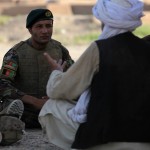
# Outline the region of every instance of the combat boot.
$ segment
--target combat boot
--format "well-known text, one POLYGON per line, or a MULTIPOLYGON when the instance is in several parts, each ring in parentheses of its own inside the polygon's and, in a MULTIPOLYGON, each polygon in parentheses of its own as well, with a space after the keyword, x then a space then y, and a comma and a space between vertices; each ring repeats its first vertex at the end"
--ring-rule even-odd
POLYGON ((1 100, 0 103, 0 115, 7 115, 18 116, 16 117, 21 118, 22 115, 24 110, 24 106, 22 101, 18 99, 14 100, 10 99, 3 99, 5 100, 1 100))

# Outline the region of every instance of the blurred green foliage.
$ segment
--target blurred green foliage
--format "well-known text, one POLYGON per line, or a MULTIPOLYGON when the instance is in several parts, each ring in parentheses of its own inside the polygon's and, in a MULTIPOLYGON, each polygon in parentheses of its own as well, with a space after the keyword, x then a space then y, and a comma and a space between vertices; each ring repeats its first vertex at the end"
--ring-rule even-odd
POLYGON ((11 18, 10 16, 2 15, 0 15, 0 25, 3 25, 7 23, 11 18))
POLYGON ((90 43, 90 42, 95 40, 98 39, 98 38, 100 34, 99 32, 92 32, 90 33, 89 33, 82 35, 81 34, 77 36, 74 37, 74 42, 72 43, 79 44, 85 44, 90 43))
MULTIPOLYGON (((57 32, 57 28, 55 28, 55 32, 53 36, 58 40, 67 45, 78 45, 76 44, 81 45, 83 45, 88 43, 92 43, 90 42, 97 40, 100 34, 101 34, 99 30, 97 32, 97 29, 93 29, 92 31, 90 30, 85 33, 84 31, 82 34, 82 30, 79 34, 69 35, 69 40, 68 38, 64 38, 64 37, 63 33, 61 37, 61 30, 58 30, 57 32)), ((150 34, 150 25, 145 25, 145 24, 135 30, 133 33, 139 37, 143 37, 149 34, 150 34)), ((11 16, 1 15, 0 16, 0 26, 2 26, 8 23, 12 18, 11 16)), ((4 41, 3 40, 2 36, 1 38, 0 36, 0 42, 4 41)))
POLYGON ((143 37, 149 34, 150 34, 150 25, 143 25, 139 27, 133 32, 133 33, 139 37, 143 37))
MULTIPOLYGON (((79 44, 83 44, 90 43, 90 42, 95 40, 98 39, 98 38, 100 34, 99 32, 90 32, 92 33, 88 33, 84 35, 79 34, 81 35, 79 35, 74 37, 74 42, 72 43, 79 44)), ((139 37, 141 37, 141 38, 149 34, 150 34, 150 25, 142 25, 142 26, 136 29, 133 33, 139 37)))

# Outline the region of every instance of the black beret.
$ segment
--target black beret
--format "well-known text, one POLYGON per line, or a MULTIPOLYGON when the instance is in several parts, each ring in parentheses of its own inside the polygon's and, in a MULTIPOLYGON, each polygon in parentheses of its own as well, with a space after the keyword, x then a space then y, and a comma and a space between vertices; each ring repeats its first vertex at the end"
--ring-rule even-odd
POLYGON ((34 9, 36 10, 32 10, 28 15, 26 21, 26 28, 32 27, 32 25, 38 21, 43 20, 53 20, 53 15, 51 11, 47 9, 34 9))

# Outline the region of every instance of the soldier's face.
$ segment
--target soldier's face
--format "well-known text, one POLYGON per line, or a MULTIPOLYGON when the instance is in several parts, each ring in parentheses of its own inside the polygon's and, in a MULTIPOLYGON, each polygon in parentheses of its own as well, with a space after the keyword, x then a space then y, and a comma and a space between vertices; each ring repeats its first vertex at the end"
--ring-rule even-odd
POLYGON ((30 29, 29 27, 29 31, 31 35, 33 40, 34 40, 34 42, 41 44, 47 44, 48 42, 51 38, 53 31, 53 20, 41 20, 43 21, 39 21, 34 24, 30 29))

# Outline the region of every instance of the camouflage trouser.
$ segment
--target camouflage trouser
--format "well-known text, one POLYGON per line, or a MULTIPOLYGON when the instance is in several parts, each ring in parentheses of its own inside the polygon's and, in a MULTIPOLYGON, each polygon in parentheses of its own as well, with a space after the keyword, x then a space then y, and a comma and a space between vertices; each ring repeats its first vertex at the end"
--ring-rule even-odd
POLYGON ((24 112, 21 119, 25 124, 25 127, 28 128, 41 128, 41 126, 38 120, 39 110, 35 109, 29 105, 28 104, 24 104, 24 112))

